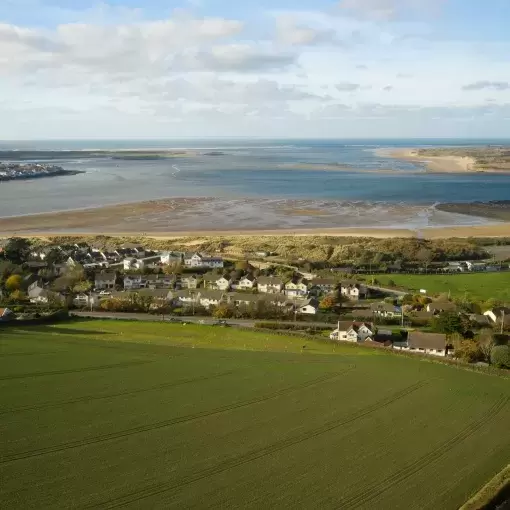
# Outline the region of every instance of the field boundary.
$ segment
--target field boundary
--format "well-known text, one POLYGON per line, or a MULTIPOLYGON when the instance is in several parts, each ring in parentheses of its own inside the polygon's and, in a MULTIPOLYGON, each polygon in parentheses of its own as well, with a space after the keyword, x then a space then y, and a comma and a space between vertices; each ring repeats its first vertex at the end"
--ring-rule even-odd
POLYGON ((462 506, 459 510, 496 510, 498 506, 510 500, 510 464, 497 474, 462 506))

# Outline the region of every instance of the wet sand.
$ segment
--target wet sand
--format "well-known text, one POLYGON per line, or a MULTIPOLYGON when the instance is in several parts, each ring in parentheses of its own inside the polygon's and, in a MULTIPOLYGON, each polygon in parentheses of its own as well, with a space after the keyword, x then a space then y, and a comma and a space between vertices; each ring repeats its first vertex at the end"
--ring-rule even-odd
POLYGON ((460 237, 510 237, 510 223, 441 211, 432 206, 334 201, 259 199, 178 198, 117 205, 93 209, 79 210, 4 218, 0 218, 0 236, 91 235, 148 236, 164 238, 200 235, 323 235, 387 238, 392 237, 416 237, 437 238, 460 237))

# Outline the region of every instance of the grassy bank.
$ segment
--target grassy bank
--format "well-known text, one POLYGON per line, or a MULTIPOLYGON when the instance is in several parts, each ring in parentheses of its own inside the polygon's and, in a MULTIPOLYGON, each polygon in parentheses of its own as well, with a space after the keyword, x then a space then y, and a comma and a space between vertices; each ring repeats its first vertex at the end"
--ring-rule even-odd
POLYGON ((387 286, 392 280, 398 286, 413 292, 419 292, 421 288, 427 290, 428 294, 432 295, 451 292, 451 297, 464 297, 466 294, 470 297, 476 300, 485 301, 492 298, 506 302, 510 302, 510 272, 499 272, 497 273, 487 273, 440 275, 386 275, 388 274, 374 276, 383 286, 387 286))
POLYGON ((199 326, 113 321, 77 321, 67 324, 5 330, 0 338, 1 485, 0 498, 5 508, 135 507, 142 508, 301 508, 456 509, 509 462, 510 440, 506 430, 510 417, 508 380, 370 350, 269 333, 199 326))

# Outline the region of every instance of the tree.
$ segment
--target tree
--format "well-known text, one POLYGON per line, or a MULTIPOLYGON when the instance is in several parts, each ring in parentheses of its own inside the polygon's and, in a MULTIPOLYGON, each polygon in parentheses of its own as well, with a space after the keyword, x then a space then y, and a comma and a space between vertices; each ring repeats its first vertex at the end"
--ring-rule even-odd
POLYGON ((23 281, 21 275, 15 274, 10 276, 9 276, 5 283, 5 287, 7 291, 12 292, 19 290, 20 290, 23 281))
POLYGON ((464 328, 463 323, 461 318, 458 314, 451 312, 443 312, 432 320, 432 327, 434 331, 445 334, 450 336, 456 333, 460 334, 464 334, 464 328))
POLYGON ((88 292, 92 288, 92 284, 90 281, 86 280, 82 280, 74 285, 72 289, 74 293, 79 293, 88 292))
POLYGON ((18 301, 22 301, 26 300, 26 294, 20 290, 18 289, 19 290, 15 290, 10 294, 9 298, 10 300, 18 302, 18 301))
POLYGON ((240 261, 236 262, 235 266, 235 270, 239 271, 246 272, 250 271, 252 268, 248 261, 246 260, 242 261, 240 261))
POLYGON ((234 316, 235 310, 230 306, 226 304, 219 304, 215 309, 212 315, 216 318, 218 319, 222 319, 231 318, 234 316))
POLYGON ((510 345, 500 345, 496 346, 492 349, 491 358, 491 363, 495 366, 499 368, 505 368, 510 369, 510 345))
POLYGON ((53 285, 53 289, 59 292, 68 292, 72 290, 74 286, 81 282, 85 280, 85 272, 83 266, 77 265, 72 268, 68 269, 65 273, 54 281, 53 285))
POLYGON ((494 335, 492 329, 484 329, 479 332, 478 338, 478 344, 484 360, 489 363, 491 362, 491 356, 492 350, 495 345, 494 335))
POLYGON ((459 338, 453 342, 455 349, 455 357, 469 363, 473 363, 479 361, 483 359, 483 354, 477 342, 472 340, 464 340, 459 338))
POLYGON ((326 295, 321 301, 319 305, 320 310, 330 311, 336 307, 337 305, 337 300, 336 296, 332 295, 326 295))
POLYGON ((183 271, 183 266, 182 264, 178 262, 174 262, 166 265, 163 268, 163 272, 168 275, 181 274, 183 271))
POLYGON ((433 254, 428 248, 424 247, 423 246, 416 254, 416 258, 418 261, 423 263, 425 267, 425 272, 429 271, 428 270, 428 267, 430 263, 433 259, 433 254))
POLYGON ((14 264, 20 265, 25 262, 28 258, 30 254, 31 248, 30 243, 27 239, 14 237, 10 239, 4 248, 3 253, 3 257, 14 264))

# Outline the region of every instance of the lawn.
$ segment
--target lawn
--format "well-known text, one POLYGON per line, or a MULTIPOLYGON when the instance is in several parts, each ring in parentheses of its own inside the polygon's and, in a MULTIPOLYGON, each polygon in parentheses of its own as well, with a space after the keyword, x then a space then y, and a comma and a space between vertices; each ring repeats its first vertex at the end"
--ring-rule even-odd
POLYGON ((451 297, 464 297, 467 293, 469 297, 482 301, 485 301, 492 298, 510 303, 510 272, 493 273, 456 274, 448 275, 414 275, 400 274, 390 275, 386 274, 373 276, 379 281, 381 285, 386 286, 391 279, 398 286, 414 292, 419 292, 421 288, 427 290, 429 295, 433 295, 451 292, 451 297))
POLYGON ((9 509, 108 508, 290 508, 456 509, 509 463, 510 380, 374 350, 310 341, 295 337, 204 326, 106 321, 75 321, 66 325, 0 329, 0 432, 2 439, 0 462, 0 507, 9 509))

